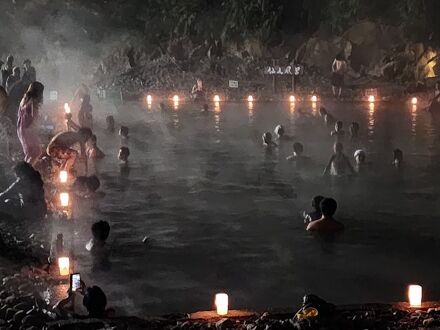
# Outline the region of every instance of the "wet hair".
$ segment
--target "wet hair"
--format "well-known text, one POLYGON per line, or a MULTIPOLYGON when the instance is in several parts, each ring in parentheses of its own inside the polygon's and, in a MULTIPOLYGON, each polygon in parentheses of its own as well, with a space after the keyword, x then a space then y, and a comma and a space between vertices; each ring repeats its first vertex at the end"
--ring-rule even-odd
POLYGON ((82 127, 78 130, 78 134, 86 141, 90 139, 92 137, 93 133, 91 129, 87 127, 82 127))
POLYGON ((333 216, 336 211, 337 207, 337 201, 332 198, 324 198, 320 203, 320 207, 321 211, 324 216, 329 217, 333 216))
POLYGON ((44 86, 41 82, 36 81, 34 82, 33 82, 29 85, 28 89, 24 95, 22 100, 20 105, 24 105, 30 101, 30 100, 41 102, 43 98, 44 86))
POLYGON ((106 122, 108 127, 106 128, 112 128, 110 129, 114 130, 115 121, 113 116, 111 115, 110 115, 106 117, 106 122), (109 127, 110 126, 112 127, 109 127))
POLYGON ((125 126, 121 126, 119 132, 120 135, 124 137, 127 137, 129 133, 129 128, 125 126))
POLYGON ((403 159, 403 152, 399 149, 398 148, 393 150, 393 156, 394 160, 397 160, 402 161, 403 159))
POLYGON ((267 132, 263 134, 262 138, 264 143, 272 142, 272 136, 270 132, 267 132))
POLYGON ((342 129, 343 126, 343 122, 341 121, 337 121, 335 124, 335 130, 337 128, 338 129, 342 129))
POLYGON ((325 198, 324 197, 320 195, 316 195, 318 196, 313 197, 312 202, 312 206, 315 210, 320 212, 321 210, 320 205, 321 201, 325 198))
POLYGON ((88 177, 86 181, 86 185, 89 190, 93 192, 95 192, 99 189, 100 185, 100 181, 99 178, 95 175, 88 177))
POLYGON ((123 158, 128 159, 129 155, 130 155, 130 151, 128 147, 121 147, 119 151, 120 156, 123 158))
POLYGON ((16 66, 13 68, 13 72, 14 76, 16 73, 19 77, 21 73, 20 67, 16 66))
POLYGON ((354 158, 359 157, 359 158, 361 161, 361 162, 365 161, 366 155, 364 151, 360 149, 358 150, 354 153, 354 158))
POLYGON ((304 149, 302 144, 298 142, 296 142, 293 144, 293 148, 294 152, 298 154, 298 153, 302 153, 304 149))
POLYGON ((97 317, 97 318, 105 316, 105 310, 107 303, 107 299, 105 294, 101 288, 97 286, 92 287, 87 289, 83 299, 83 304, 86 308, 88 312, 90 317, 97 317))
POLYGON ((277 125, 275 128, 274 132, 276 132, 274 133, 280 136, 283 136, 285 131, 283 126, 281 125, 277 125))
POLYGON ((16 176, 20 178, 27 179, 40 186, 43 187, 44 184, 40 173, 32 167, 32 165, 24 161, 21 161, 16 164, 13 169, 16 176))
POLYGON ((321 116, 323 116, 327 114, 327 110, 323 107, 320 107, 319 112, 321 116))
POLYGON ((345 56, 343 52, 342 51, 338 53, 335 57, 336 60, 341 61, 345 60, 345 56))
POLYGON ((100 241, 106 241, 109 235, 110 231, 110 226, 108 222, 106 221, 99 221, 94 223, 93 224, 91 228, 91 229, 93 237, 94 238, 100 241))
POLYGON ((6 64, 7 62, 8 64, 13 62, 14 61, 14 57, 12 55, 8 55, 6 60, 6 64))

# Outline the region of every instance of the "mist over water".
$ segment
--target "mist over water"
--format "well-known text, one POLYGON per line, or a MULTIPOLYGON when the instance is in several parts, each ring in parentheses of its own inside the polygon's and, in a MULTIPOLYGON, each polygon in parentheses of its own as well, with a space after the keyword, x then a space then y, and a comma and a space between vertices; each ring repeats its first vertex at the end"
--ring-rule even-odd
POLYGON ((352 160, 354 150, 362 147, 367 153, 367 162, 371 162, 369 173, 351 181, 334 183, 322 178, 322 172, 332 152, 333 137, 307 103, 291 108, 287 103, 254 103, 251 111, 245 103, 227 103, 207 115, 201 114, 198 106, 184 103, 175 111, 171 106, 168 114, 159 112, 155 103, 151 111, 137 102, 120 105, 94 102, 94 117, 97 123, 98 144, 108 155, 99 167, 102 189, 106 194, 95 210, 79 216, 75 224, 75 253, 78 259, 77 269, 89 283, 98 283, 107 294, 111 305, 117 307, 119 312, 142 315, 211 309, 213 295, 220 290, 230 294, 232 308, 264 309, 270 307, 296 306, 304 293, 315 293, 335 303, 397 301, 405 299, 405 286, 410 282, 422 283, 427 293, 426 299, 438 297, 440 293, 435 286, 438 278, 438 189, 438 131, 430 116, 419 109, 414 112, 408 104, 376 104, 373 110, 366 104, 325 104, 333 115, 344 122, 346 133, 351 122, 358 121, 361 127, 360 141, 354 145, 346 135, 345 152, 352 160), (339 203, 337 218, 346 225, 346 231, 333 241, 322 240, 306 232, 299 212, 310 209, 310 199, 317 194, 334 197, 339 203), (110 221, 111 271, 92 271, 93 261, 84 246, 90 237, 90 225, 97 220, 110 221), (127 125, 130 130, 130 176, 121 178, 116 158, 120 142, 118 135, 103 133, 104 117, 113 113, 118 124, 127 125), (262 148, 261 134, 281 123, 293 140, 270 156, 262 148), (293 141, 301 141, 311 162, 299 171, 284 159, 291 151, 293 141), (393 148, 400 148, 404 151, 405 168, 400 173, 391 166, 393 148), (150 237, 147 244, 141 243, 144 236, 150 237))

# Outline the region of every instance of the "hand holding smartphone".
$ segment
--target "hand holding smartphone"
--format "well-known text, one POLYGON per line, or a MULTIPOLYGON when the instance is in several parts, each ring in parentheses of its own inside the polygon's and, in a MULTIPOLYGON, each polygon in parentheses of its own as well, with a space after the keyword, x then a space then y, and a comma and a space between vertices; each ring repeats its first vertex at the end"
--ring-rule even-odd
POLYGON ((81 288, 81 280, 80 273, 74 273, 70 275, 70 284, 71 292, 75 292, 81 288))

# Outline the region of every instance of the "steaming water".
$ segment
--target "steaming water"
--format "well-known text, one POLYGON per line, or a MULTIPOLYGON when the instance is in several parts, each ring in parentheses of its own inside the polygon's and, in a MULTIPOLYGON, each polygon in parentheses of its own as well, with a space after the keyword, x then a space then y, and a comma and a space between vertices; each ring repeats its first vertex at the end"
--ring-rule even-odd
POLYGON ((199 107, 188 104, 164 114, 134 104, 119 106, 96 104, 95 117, 102 127, 105 115, 114 114, 117 122, 130 127, 131 171, 128 178, 121 178, 115 156, 121 143, 116 135, 108 135, 98 129, 98 143, 108 155, 98 167, 105 196, 91 212, 87 211, 76 220, 75 252, 78 259, 77 269, 90 284, 99 284, 108 295, 110 304, 123 312, 141 315, 211 309, 215 292, 224 291, 231 296, 231 307, 256 309, 297 306, 305 293, 315 293, 335 303, 398 301, 405 300, 405 286, 412 281, 423 284, 426 299, 439 299, 439 195, 439 131, 429 115, 406 104, 377 104, 373 110, 365 104, 326 104, 330 112, 343 121, 347 132, 349 123, 357 120, 361 126, 360 143, 345 142, 345 152, 351 157, 359 145, 367 151, 370 170, 368 175, 343 183, 332 183, 323 179, 321 174, 330 156, 333 141, 323 123, 306 104, 291 108, 285 103, 255 103, 251 111, 246 104, 222 104, 221 109, 208 115, 199 114, 199 107), (310 199, 317 194, 335 197, 339 204, 337 218, 346 225, 346 232, 333 240, 324 240, 307 233, 299 213, 310 208, 310 199), (261 146, 261 134, 280 123, 284 125, 288 135, 303 143, 311 162, 298 172, 293 165, 284 161, 291 149, 290 142, 273 155, 266 155, 261 146), (84 246, 90 237, 90 224, 100 219, 110 221, 111 270, 91 272, 92 260, 84 246), (396 147, 403 149, 406 166, 400 174, 391 166, 392 150, 396 147), (141 243, 144 236, 151 237, 147 244, 141 243), (297 110, 303 106, 304 115, 297 110))

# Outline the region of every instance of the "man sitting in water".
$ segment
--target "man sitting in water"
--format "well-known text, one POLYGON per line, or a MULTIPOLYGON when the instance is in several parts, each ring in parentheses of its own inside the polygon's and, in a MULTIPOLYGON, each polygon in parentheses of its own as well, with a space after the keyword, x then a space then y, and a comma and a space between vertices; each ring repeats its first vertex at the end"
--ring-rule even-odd
POLYGON ((355 171, 350 162, 348 158, 343 152, 343 144, 337 141, 334 145, 334 153, 331 157, 327 166, 324 171, 324 176, 328 175, 337 176, 345 176, 349 171, 349 174, 355 174, 355 171))
POLYGON ((71 173, 73 172, 74 166, 78 155, 78 151, 72 148, 76 145, 79 145, 81 154, 81 157, 85 160, 86 170, 87 172, 87 166, 86 143, 92 136, 92 131, 88 128, 81 128, 76 132, 62 132, 55 135, 49 143, 47 147, 47 153, 52 159, 56 160, 61 164, 61 168, 71 173))
POLYGON ((194 101, 201 101, 205 100, 205 93, 204 93, 202 80, 199 78, 198 78, 195 85, 192 88, 191 95, 194 101))
POLYGON ((342 142, 344 138, 345 134, 345 132, 343 129, 343 122, 341 121, 337 121, 335 124, 335 129, 331 132, 331 136, 335 137, 336 138, 336 142, 342 142))
POLYGON ((310 222, 307 227, 307 231, 324 232, 338 232, 344 230, 344 225, 333 218, 333 216, 336 211, 337 207, 337 203, 334 199, 330 198, 325 198, 321 201, 320 206, 322 214, 322 217, 318 220, 310 222))
POLYGON ((314 221, 321 219, 322 215, 321 207, 320 204, 322 200, 324 200, 323 196, 317 195, 319 196, 315 196, 312 200, 312 209, 313 207, 314 211, 310 212, 303 211, 304 223, 308 224, 314 221))

